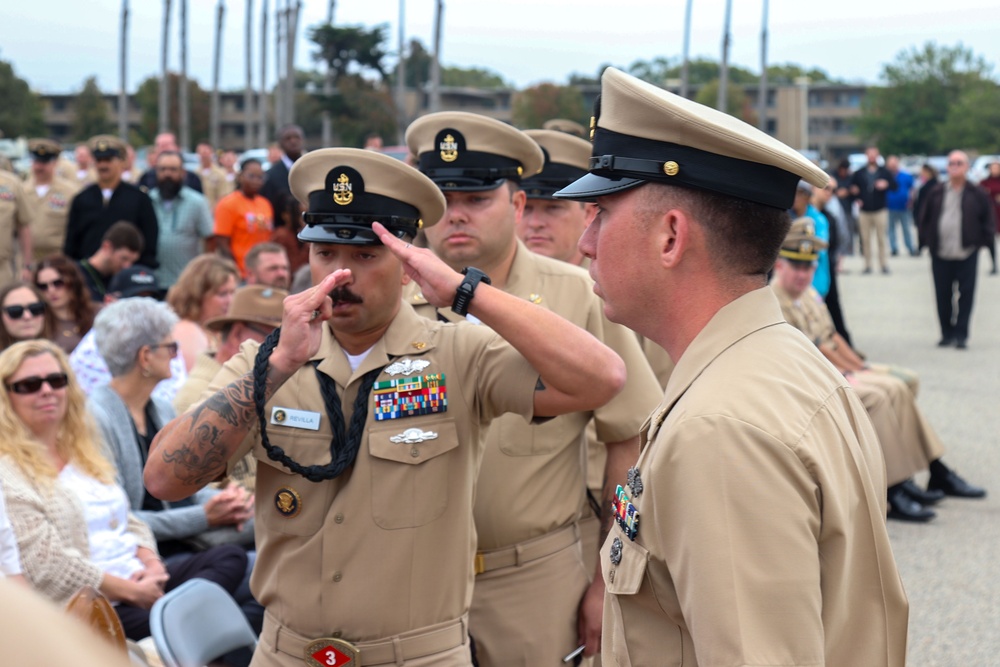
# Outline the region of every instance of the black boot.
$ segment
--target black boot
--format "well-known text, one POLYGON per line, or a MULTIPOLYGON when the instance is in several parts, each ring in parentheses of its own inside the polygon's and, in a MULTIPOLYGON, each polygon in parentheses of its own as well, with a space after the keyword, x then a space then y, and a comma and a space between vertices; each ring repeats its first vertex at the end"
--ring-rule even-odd
POLYGON ((902 490, 914 500, 922 505, 927 506, 934 505, 945 498, 945 493, 938 489, 924 491, 912 479, 908 479, 900 484, 902 490))
POLYGON ((912 522, 928 522, 936 516, 935 512, 925 507, 910 497, 903 488, 902 483, 889 487, 887 495, 889 505, 888 518, 912 522))

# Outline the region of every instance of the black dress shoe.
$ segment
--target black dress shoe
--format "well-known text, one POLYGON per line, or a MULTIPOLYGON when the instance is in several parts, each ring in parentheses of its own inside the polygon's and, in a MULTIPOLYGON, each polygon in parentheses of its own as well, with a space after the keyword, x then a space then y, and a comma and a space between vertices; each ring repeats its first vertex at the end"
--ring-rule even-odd
POLYGON ((899 485, 906 494, 922 505, 927 506, 933 505, 945 498, 945 493, 939 489, 929 490, 922 489, 911 479, 903 482, 899 485))
POLYGON ((888 501, 889 505, 888 518, 919 523, 928 522, 937 515, 934 511, 925 507, 913 499, 903 490, 901 485, 895 485, 888 490, 888 501))
POLYGON ((957 338, 955 344, 956 349, 964 350, 967 349, 967 340, 964 338, 957 338))
POLYGON ((971 485, 953 471, 949 470, 948 472, 940 475, 932 475, 928 483, 928 491, 939 490, 949 496, 965 498, 984 498, 987 494, 985 489, 971 485))
POLYGON ((952 347, 955 343, 955 339, 952 337, 943 337, 937 344, 938 347, 952 347))

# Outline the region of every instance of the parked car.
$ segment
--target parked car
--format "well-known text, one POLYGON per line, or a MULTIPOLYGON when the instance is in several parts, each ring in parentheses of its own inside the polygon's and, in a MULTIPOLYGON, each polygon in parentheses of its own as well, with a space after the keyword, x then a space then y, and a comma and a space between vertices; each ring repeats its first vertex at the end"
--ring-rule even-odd
POLYGON ((989 165, 995 162, 1000 162, 1000 155, 981 155, 975 159, 970 168, 969 175, 970 180, 977 183, 989 176, 989 165))

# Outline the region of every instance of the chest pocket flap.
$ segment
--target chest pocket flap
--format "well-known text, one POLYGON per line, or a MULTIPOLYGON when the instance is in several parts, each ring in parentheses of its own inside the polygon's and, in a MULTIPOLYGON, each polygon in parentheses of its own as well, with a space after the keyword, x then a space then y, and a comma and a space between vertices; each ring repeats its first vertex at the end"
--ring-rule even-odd
POLYGON ((608 552, 610 547, 606 546, 602 559, 605 580, 608 592, 618 595, 633 595, 638 592, 644 578, 649 557, 648 551, 640 545, 628 539, 621 531, 616 529, 614 533, 622 542, 621 559, 618 565, 612 565, 608 552))

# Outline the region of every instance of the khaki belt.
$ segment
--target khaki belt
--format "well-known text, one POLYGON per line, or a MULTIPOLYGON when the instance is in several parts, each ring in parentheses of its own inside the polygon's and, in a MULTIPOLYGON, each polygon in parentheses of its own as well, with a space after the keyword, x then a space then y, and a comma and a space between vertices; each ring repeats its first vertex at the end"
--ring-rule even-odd
MULTIPOLYGON (((467 619, 464 615, 461 619, 446 622, 379 641, 351 643, 360 653, 357 663, 361 665, 403 664, 406 660, 413 660, 449 650, 467 643, 467 619)), ((305 662, 305 650, 315 639, 304 637, 277 623, 270 614, 266 613, 262 636, 273 638, 274 647, 283 653, 301 659, 305 662)))
POLYGON ((483 552, 477 552, 475 559, 475 574, 480 574, 506 567, 517 566, 551 555, 572 546, 580 541, 579 527, 574 523, 541 536, 512 546, 483 552))

